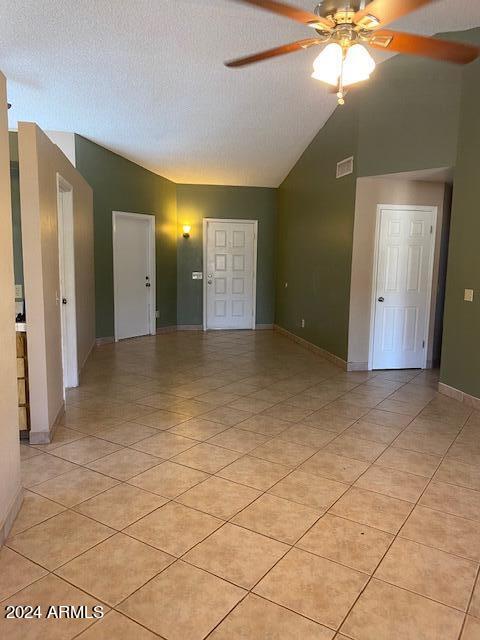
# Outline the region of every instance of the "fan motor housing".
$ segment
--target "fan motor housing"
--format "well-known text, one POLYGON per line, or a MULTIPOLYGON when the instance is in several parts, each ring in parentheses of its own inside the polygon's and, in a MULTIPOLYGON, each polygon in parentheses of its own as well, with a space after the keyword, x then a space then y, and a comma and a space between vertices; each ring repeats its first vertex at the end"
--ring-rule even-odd
POLYGON ((315 9, 315 13, 323 17, 333 16, 340 12, 352 12, 354 13, 365 8, 368 0, 322 0, 315 9))

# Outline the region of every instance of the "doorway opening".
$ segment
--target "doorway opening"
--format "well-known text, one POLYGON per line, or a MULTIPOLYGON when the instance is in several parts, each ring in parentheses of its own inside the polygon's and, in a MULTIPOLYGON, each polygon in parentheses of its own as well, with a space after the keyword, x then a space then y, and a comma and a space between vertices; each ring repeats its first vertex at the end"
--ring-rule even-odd
POLYGON ((61 175, 57 173, 57 205, 58 227, 59 263, 59 283, 60 299, 63 382, 64 390, 68 388, 77 387, 79 383, 77 348, 76 303, 75 270, 74 223, 73 208, 73 188, 61 175))
POLYGON ((452 196, 453 170, 449 168, 436 169, 357 178, 351 276, 347 367, 349 371, 410 368, 438 368, 440 364, 446 276, 452 196))
POLYGON ((209 219, 205 218, 203 222, 203 249, 204 263, 203 296, 203 330, 223 330, 256 329, 256 283, 258 220, 209 219))
POLYGON ((148 214, 139 214, 114 211, 112 215, 113 235, 114 314, 115 341, 148 335, 155 335, 156 330, 155 227, 155 216, 148 214))
POLYGON ((393 369, 426 368, 431 304, 434 250, 437 224, 437 208, 400 205, 377 205, 377 216, 372 295, 369 369, 393 369))

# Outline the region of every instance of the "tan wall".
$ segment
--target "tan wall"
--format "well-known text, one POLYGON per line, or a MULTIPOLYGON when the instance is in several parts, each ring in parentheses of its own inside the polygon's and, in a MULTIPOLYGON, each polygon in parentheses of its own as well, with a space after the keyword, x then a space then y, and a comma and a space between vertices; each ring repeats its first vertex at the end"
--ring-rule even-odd
POLYGON ((370 325, 372 295, 377 204, 386 204, 433 206, 438 207, 438 211, 433 280, 429 335, 429 351, 426 359, 432 361, 435 326, 435 315, 438 293, 440 254, 442 239, 442 229, 444 214, 445 184, 442 183, 380 178, 361 178, 357 179, 350 301, 348 362, 351 368, 366 368, 369 355, 370 325))
POLYGON ((48 441, 49 432, 63 406, 63 390, 59 278, 59 263, 57 217, 57 174, 61 175, 73 188, 73 200, 77 327, 77 351, 79 370, 84 363, 95 341, 94 267, 93 244, 93 201, 92 190, 56 145, 34 123, 19 123, 18 133, 22 232, 28 348, 31 421, 31 442, 48 441))
POLYGON ((14 315, 14 291, 12 225, 10 195, 10 169, 5 76, 0 73, 0 282, 0 491, 0 545, 4 541, 21 501, 20 460, 16 376, 16 357, 14 315))

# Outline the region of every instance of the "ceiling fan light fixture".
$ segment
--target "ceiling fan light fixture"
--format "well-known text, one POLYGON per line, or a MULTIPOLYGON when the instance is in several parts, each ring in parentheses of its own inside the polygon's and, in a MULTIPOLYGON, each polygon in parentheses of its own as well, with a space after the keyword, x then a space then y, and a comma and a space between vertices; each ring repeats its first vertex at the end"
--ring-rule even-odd
POLYGON ((374 70, 376 65, 374 60, 365 47, 359 44, 353 44, 347 51, 343 66, 342 82, 343 86, 348 86, 368 79, 374 70))
POLYGON ((368 79, 375 68, 375 62, 364 46, 359 44, 355 44, 345 49, 338 43, 329 43, 315 60, 313 66, 314 70, 311 77, 334 86, 338 86, 340 91, 345 87, 368 79))
POLYGON ((326 46, 315 60, 313 64, 313 72, 311 77, 334 86, 337 86, 339 77, 341 73, 342 67, 343 54, 342 47, 337 43, 331 43, 326 46))

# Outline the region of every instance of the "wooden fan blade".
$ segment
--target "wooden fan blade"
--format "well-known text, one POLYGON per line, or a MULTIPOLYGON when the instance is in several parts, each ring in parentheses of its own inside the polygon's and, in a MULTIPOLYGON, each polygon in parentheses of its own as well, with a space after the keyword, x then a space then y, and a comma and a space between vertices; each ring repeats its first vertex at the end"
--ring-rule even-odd
POLYGON ((353 19, 354 23, 366 28, 374 28, 380 26, 384 26, 402 17, 403 16, 437 0, 373 0, 364 9, 357 12, 353 19), (372 17, 377 20, 372 22, 372 17))
POLYGON ((311 27, 330 30, 334 26, 329 20, 317 15, 283 3, 271 0, 236 0, 237 2, 241 2, 258 7, 263 9, 291 19, 311 27))
POLYGON ((406 54, 416 55, 459 64, 468 64, 480 56, 480 47, 462 43, 454 42, 389 30, 377 30, 368 44, 373 47, 406 54))
POLYGON ((295 42, 271 49, 255 54, 230 61, 225 63, 225 66, 232 68, 244 66, 271 58, 295 52, 302 49, 306 49, 312 46, 323 44, 321 40, 312 38, 314 39, 306 39, 295 42))

